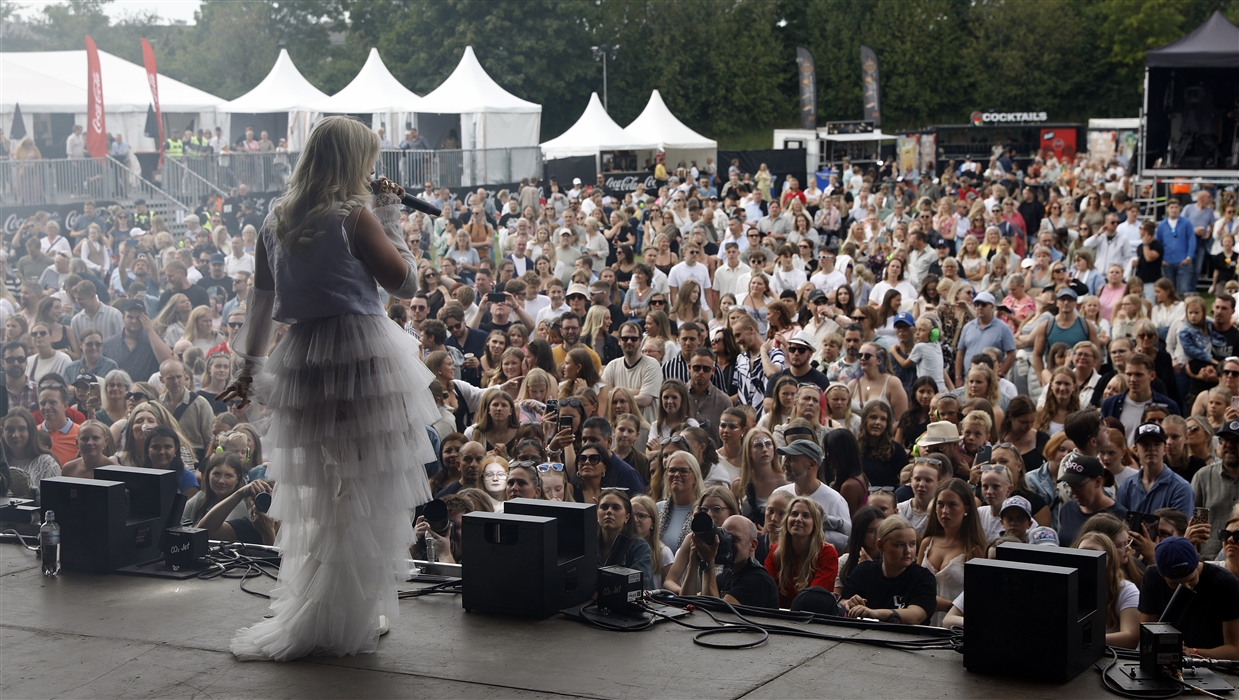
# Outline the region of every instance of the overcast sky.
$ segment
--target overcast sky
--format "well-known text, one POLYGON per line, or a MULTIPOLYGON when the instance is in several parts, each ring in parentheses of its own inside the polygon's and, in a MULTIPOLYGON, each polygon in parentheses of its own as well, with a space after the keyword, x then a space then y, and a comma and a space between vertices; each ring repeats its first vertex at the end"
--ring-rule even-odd
MULTIPOLYGON (((192 24, 194 20, 194 13, 200 5, 199 0, 116 0, 103 6, 109 17, 116 20, 132 15, 152 11, 157 12, 162 18, 168 21, 182 20, 192 24)), ((14 4, 19 8, 19 14, 26 17, 36 14, 45 6, 57 3, 53 0, 15 0, 14 4)))

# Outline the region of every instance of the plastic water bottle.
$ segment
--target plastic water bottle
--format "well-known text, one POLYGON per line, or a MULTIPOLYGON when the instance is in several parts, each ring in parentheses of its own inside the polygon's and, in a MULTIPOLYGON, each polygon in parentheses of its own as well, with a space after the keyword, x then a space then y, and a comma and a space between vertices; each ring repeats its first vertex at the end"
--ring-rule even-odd
POLYGON ((45 520, 39 531, 40 551, 42 566, 42 571, 45 576, 57 576, 60 570, 60 552, 61 534, 59 525, 56 521, 54 511, 47 510, 45 520))

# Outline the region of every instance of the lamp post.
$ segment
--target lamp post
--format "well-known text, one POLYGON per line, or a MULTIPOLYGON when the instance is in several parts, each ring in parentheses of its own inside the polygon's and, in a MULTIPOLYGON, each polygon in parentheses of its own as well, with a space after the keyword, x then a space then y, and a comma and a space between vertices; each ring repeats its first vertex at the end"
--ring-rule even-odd
POLYGON ((603 94, 604 109, 608 108, 607 91, 607 63, 608 53, 611 60, 615 60, 621 45, 616 45, 612 46, 603 44, 605 45, 592 46, 591 49, 595 61, 601 61, 603 66, 603 80, 604 96, 603 94))

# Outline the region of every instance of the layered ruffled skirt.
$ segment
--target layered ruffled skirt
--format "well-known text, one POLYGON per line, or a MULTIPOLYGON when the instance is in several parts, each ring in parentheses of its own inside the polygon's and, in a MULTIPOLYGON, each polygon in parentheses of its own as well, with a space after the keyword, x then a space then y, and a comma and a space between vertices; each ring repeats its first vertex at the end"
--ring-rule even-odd
POLYGON ((433 376, 415 356, 415 342, 385 316, 348 315, 293 324, 254 383, 255 396, 271 411, 270 427, 263 446, 270 459, 268 477, 275 482, 271 514, 280 524, 275 544, 282 549, 282 563, 272 597, 273 617, 236 633, 230 648, 240 660, 288 660, 308 655, 346 655, 373 652, 377 646, 379 617, 398 618, 396 586, 407 579, 408 546, 412 543, 412 510, 432 497, 423 465, 435 459, 426 430, 439 415, 428 388, 433 376))

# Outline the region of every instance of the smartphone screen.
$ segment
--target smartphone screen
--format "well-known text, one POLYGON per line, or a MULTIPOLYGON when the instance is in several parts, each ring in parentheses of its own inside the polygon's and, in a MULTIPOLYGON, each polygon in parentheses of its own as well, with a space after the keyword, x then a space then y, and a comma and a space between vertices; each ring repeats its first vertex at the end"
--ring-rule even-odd
POLYGON ((506 301, 506 297, 505 293, 499 292, 490 292, 487 296, 488 300, 492 303, 502 303, 506 301))

